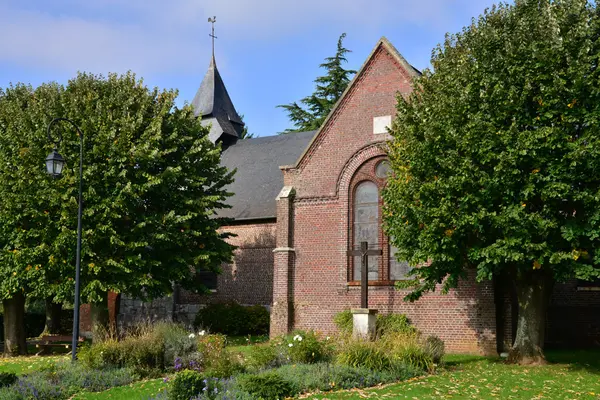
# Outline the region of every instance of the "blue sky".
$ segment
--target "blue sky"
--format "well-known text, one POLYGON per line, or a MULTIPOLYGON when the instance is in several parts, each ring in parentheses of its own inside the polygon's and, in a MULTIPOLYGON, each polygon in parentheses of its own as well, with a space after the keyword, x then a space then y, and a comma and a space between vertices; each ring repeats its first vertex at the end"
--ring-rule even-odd
POLYGON ((358 69, 381 36, 386 36, 412 65, 420 69, 428 67, 432 49, 444 39, 445 33, 458 31, 496 1, 489 0, 165 0, 0 0, 0 88, 19 81, 36 86, 45 81, 65 82, 79 71, 99 73, 134 71, 148 86, 179 89, 179 102, 191 101, 208 67, 211 50, 209 16, 217 15, 216 34, 216 58, 218 67, 238 112, 244 115, 250 131, 260 136, 272 135, 290 127, 286 113, 275 106, 297 100, 313 92, 315 78, 323 72, 318 67, 324 58, 334 54, 337 39, 342 32, 347 32, 345 46, 351 51, 347 68, 358 69))

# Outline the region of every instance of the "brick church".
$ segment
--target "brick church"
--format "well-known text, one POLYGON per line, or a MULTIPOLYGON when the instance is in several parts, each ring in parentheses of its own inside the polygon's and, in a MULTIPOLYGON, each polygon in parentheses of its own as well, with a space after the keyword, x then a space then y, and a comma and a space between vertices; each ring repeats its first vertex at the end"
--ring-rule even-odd
MULTIPOLYGON (((210 139, 223 145, 222 164, 237 171, 234 182, 228 189, 235 195, 228 200, 232 208, 222 211, 220 215, 233 218, 235 222, 223 229, 238 235, 230 241, 238 247, 232 264, 224 265, 218 278, 204 277, 212 286, 213 294, 200 296, 177 290, 166 307, 175 319, 189 321, 202 304, 234 300, 242 304, 263 304, 271 310, 271 335, 286 333, 296 328, 318 330, 326 333, 335 331, 333 317, 337 312, 360 305, 360 269, 357 260, 346 254, 363 240, 383 250, 382 256, 372 256, 369 261, 369 306, 383 313, 404 313, 424 334, 435 334, 442 338, 450 352, 491 353, 505 350, 514 336, 517 308, 510 287, 499 280, 477 284, 472 277, 446 295, 436 291, 413 303, 403 302, 405 292, 395 289, 394 282, 405 278, 409 266, 394 258, 395 250, 381 228, 381 190, 385 184, 388 167, 386 159, 385 143, 392 138, 386 131, 393 118, 398 95, 407 95, 412 90, 411 81, 420 73, 383 37, 377 43, 335 107, 319 130, 240 140, 243 124, 227 91, 213 58, 192 104, 198 116, 211 126, 210 139)), ((597 345, 600 341, 600 291, 595 287, 574 281, 556 287, 549 313, 547 339, 549 344, 597 345)), ((121 301, 121 314, 125 314, 137 306, 121 301)))

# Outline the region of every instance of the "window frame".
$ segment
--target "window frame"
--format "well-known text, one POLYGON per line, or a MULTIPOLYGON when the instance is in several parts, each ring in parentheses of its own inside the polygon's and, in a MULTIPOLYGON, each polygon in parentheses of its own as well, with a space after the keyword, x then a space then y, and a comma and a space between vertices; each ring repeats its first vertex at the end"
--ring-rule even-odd
MULTIPOLYGON (((378 235, 379 247, 382 251, 382 255, 378 257, 378 280, 369 280, 369 286, 392 286, 398 281, 403 281, 404 279, 396 280, 392 280, 390 272, 391 265, 391 261, 390 257, 391 251, 389 239, 383 230, 383 200, 381 194, 387 182, 387 178, 381 178, 376 175, 377 166, 382 162, 389 162, 388 157, 380 156, 367 161, 358 168, 350 182, 348 204, 348 237, 347 250, 353 250, 358 248, 359 244, 355 242, 355 206, 356 192, 361 183, 367 182, 371 182, 375 184, 378 190, 378 225, 379 223, 378 235)), ((348 286, 360 286, 360 277, 354 277, 355 261, 355 256, 347 256, 347 280, 348 286)))

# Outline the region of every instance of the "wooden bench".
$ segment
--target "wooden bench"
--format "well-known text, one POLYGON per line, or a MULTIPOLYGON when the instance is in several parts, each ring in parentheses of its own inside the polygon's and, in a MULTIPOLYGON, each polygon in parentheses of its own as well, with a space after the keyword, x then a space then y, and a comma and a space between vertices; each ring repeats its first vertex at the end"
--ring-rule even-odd
MULTIPOLYGON (((63 347, 67 349, 71 349, 72 343, 72 336, 62 335, 43 335, 36 344, 36 348, 42 349, 35 355, 39 355, 45 353, 49 348, 54 347, 63 347)), ((84 338, 79 336, 78 342, 83 342, 84 338)), ((70 354, 70 352, 66 354, 70 354)))

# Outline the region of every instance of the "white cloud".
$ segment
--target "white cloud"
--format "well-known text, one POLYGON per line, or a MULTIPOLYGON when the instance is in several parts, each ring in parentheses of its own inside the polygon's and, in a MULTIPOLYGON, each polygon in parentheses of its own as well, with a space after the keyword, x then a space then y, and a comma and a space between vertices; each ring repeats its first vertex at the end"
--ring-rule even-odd
MULTIPOLYGON (((453 9, 470 0, 210 0, 56 0, 49 2, 38 0, 34 10, 29 2, 26 9, 22 2, 0 5, 0 62, 5 61, 24 66, 36 66, 64 71, 84 70, 121 72, 131 69, 142 74, 167 72, 172 73, 196 71, 199 64, 203 66, 208 56, 210 43, 205 36, 209 29, 207 17, 217 15, 217 37, 221 31, 230 40, 247 40, 272 41, 294 36, 301 37, 324 26, 335 27, 341 32, 349 29, 369 32, 380 23, 393 21, 402 24, 410 23, 419 25, 440 26, 453 9)), ((220 58, 221 64, 227 60, 220 58)))

